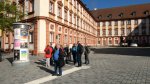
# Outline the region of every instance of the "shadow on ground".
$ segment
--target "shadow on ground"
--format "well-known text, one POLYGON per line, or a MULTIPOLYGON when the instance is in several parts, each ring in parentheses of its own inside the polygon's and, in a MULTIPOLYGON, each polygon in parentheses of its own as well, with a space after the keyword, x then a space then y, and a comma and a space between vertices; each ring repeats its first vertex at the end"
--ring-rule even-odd
POLYGON ((55 74, 53 73, 55 72, 42 66, 36 66, 38 67, 42 70, 51 74, 55 74))
POLYGON ((125 47, 127 48, 121 47, 123 48, 119 47, 115 47, 117 48, 94 48, 90 50, 93 50, 95 54, 111 54, 124 55, 138 56, 150 56, 150 48, 133 48, 127 47, 129 48, 125 47))
POLYGON ((33 62, 39 65, 45 66, 45 62, 40 60, 41 61, 35 62, 33 62))
POLYGON ((10 58, 6 58, 11 64, 12 66, 13 61, 13 57, 8 57, 10 58))

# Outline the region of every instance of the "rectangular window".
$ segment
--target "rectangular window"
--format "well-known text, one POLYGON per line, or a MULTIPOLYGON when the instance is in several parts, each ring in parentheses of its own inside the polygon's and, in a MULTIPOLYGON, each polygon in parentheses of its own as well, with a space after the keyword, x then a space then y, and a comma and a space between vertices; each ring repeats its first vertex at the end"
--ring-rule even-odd
POLYGON ((121 21, 121 25, 124 25, 124 21, 121 21))
POLYGON ((98 44, 100 44, 100 41, 98 41, 98 44))
POLYGON ((50 32, 50 42, 54 42, 54 33, 52 32, 50 32))
POLYGON ((105 26, 105 22, 103 22, 103 26, 105 26))
POLYGON ((50 2, 49 5, 49 12, 54 13, 54 3, 50 2))
POLYGON ((60 18, 62 13, 60 12, 62 12, 61 7, 58 7, 58 15, 60 18))
POLYGON ((108 22, 108 25, 111 26, 111 22, 108 22))
POLYGON ((135 20, 135 24, 137 25, 138 24, 138 20, 135 20))
POLYGON ((104 29, 102 34, 105 35, 106 35, 106 30, 104 29))
POLYGON ((74 24, 76 24, 76 17, 74 15, 74 24))
POLYGON ((70 35, 70 39, 69 43, 72 43, 72 37, 70 35))
POLYGON ((130 25, 131 24, 131 20, 128 20, 127 23, 127 25, 130 25))
POLYGON ((128 36, 131 32, 131 28, 127 28, 127 34, 128 36))
POLYGON ((76 37, 74 37, 74 43, 76 43, 76 37))
POLYGON ((115 26, 117 26, 118 25, 118 21, 115 21, 115 26))
POLYGON ((29 0, 29 12, 33 12, 34 10, 34 0, 29 0))
POLYGON ((68 20, 68 16, 66 15, 68 15, 66 10, 64 13, 64 19, 67 20, 68 20))
POLYGON ((112 44, 112 40, 110 38, 109 40, 109 44, 112 44))
POLYGON ((68 36, 66 34, 64 40, 65 38, 65 42, 63 43, 68 43, 68 36))
POLYGON ((118 44, 118 40, 116 38, 115 40, 115 44, 118 44))
POLYGON ((103 45, 106 45, 106 40, 104 38, 103 43, 103 45))
POLYGON ((60 26, 58 30, 61 32, 62 28, 60 26))
POLYGON ((125 31, 123 27, 121 30, 121 35, 124 35, 125 33, 125 31))
POLYGON ((29 11, 30 13, 30 4, 28 0, 25 0, 25 3, 24 6, 25 4, 24 11, 26 15, 29 11))
POLYGON ((77 18, 77 26, 79 26, 79 18, 77 18))
POLYGON ((112 36, 112 32, 111 29, 108 30, 110 36, 111 34, 112 36))
POLYGON ((79 3, 77 3, 77 8, 79 11, 79 3))
POLYGON ((61 34, 58 34, 58 40, 57 38, 59 44, 60 42, 61 44, 61 34))
POLYGON ((72 13, 70 13, 70 22, 72 22, 72 13))
POLYGON ((74 0, 74 7, 76 7, 76 0, 74 0))
POLYGON ((114 32, 115 35, 118 35, 118 29, 115 29, 114 32))

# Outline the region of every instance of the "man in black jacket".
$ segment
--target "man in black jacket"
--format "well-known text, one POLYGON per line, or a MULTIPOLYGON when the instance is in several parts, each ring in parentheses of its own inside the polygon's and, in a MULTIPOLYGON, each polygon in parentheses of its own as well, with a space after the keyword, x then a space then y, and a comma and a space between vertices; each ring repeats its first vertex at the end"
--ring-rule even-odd
POLYGON ((89 64, 89 56, 90 50, 87 45, 86 43, 84 47, 85 51, 84 49, 85 60, 85 64, 89 64))
POLYGON ((78 67, 81 67, 82 65, 82 59, 81 61, 83 51, 83 47, 78 40, 77 45, 77 57, 78 67))
POLYGON ((69 45, 65 45, 67 46, 64 48, 64 50, 66 54, 66 61, 65 59, 67 65, 69 62, 69 45))

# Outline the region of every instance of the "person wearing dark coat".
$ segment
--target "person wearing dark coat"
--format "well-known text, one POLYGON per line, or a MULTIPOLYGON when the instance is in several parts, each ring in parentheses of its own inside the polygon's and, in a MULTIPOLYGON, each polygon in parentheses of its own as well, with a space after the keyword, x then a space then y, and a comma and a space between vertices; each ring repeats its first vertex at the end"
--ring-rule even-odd
POLYGON ((66 55, 66 61, 65 59, 67 65, 69 62, 69 46, 68 45, 64 48, 66 55))
POLYGON ((77 60, 77 47, 75 43, 74 43, 71 50, 72 52, 74 65, 76 64, 77 60))
POLYGON ((89 64, 89 56, 90 50, 87 45, 88 44, 85 44, 84 49, 85 60, 85 64, 89 64))
POLYGON ((54 61, 54 71, 55 73, 53 75, 61 76, 62 74, 62 68, 65 64, 64 59, 64 53, 63 49, 60 45, 56 45, 56 48, 55 48, 53 57, 54 61))
POLYGON ((77 57, 78 67, 81 67, 82 65, 82 59, 81 61, 82 56, 84 49, 83 51, 83 46, 81 45, 79 41, 77 43, 77 57))

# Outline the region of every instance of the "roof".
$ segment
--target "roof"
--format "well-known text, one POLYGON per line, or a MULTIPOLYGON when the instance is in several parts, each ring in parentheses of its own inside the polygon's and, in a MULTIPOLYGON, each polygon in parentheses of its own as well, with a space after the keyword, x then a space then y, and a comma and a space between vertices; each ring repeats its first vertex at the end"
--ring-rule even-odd
POLYGON ((149 15, 150 15, 150 3, 148 3, 146 4, 135 5, 120 7, 109 8, 103 9, 99 9, 90 11, 91 13, 98 22, 101 21, 115 20, 126 19, 141 18, 143 18, 149 16, 145 14, 146 11, 149 11, 149 15))

